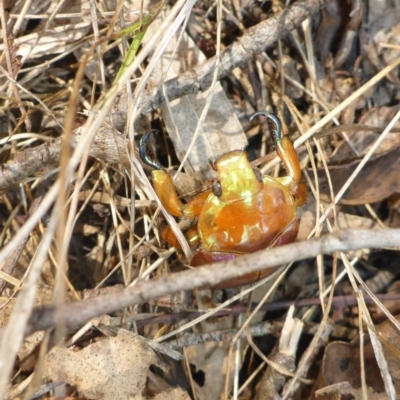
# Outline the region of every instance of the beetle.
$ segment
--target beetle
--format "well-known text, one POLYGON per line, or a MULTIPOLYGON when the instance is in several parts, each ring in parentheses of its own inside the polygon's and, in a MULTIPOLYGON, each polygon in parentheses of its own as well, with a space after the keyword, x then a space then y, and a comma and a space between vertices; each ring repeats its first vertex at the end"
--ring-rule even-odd
MULTIPOLYGON (((153 186, 162 204, 170 214, 176 217, 190 219, 191 224, 185 235, 190 245, 196 251, 190 264, 195 267, 238 257, 244 254, 282 245, 294 241, 298 232, 300 219, 297 215, 297 207, 303 205, 307 198, 307 188, 300 183, 301 171, 297 154, 289 138, 283 135, 281 123, 278 117, 273 114, 265 112, 257 112, 250 119, 260 116, 265 117, 274 141, 277 153, 284 165, 287 175, 283 177, 273 177, 264 175, 250 164, 245 150, 235 150, 224 154, 211 164, 218 177, 211 181, 210 188, 185 204, 180 201, 170 176, 157 160, 150 158, 147 152, 147 144, 150 136, 154 130, 148 132, 141 138, 139 153, 143 162, 153 168, 152 175, 153 186)), ((271 273, 271 269, 248 274, 224 282, 216 288, 231 288, 253 283, 271 273)), ((171 245, 179 249, 179 243, 168 226, 162 233, 162 237, 171 245)))

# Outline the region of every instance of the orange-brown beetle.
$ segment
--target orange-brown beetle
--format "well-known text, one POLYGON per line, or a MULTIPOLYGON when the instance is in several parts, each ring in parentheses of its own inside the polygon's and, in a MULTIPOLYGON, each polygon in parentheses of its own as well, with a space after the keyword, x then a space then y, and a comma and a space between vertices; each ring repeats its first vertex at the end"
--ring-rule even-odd
MULTIPOLYGON (((193 222, 186 234, 189 244, 196 250, 190 265, 197 266, 238 257, 244 254, 289 243, 295 240, 300 225, 296 207, 305 203, 308 194, 304 186, 300 183, 301 171, 297 155, 289 138, 282 135, 281 122, 275 115, 264 112, 258 112, 251 117, 262 116, 266 118, 275 142, 277 153, 284 165, 288 176, 276 178, 264 175, 250 164, 244 150, 229 151, 211 164, 217 174, 217 178, 212 181, 210 189, 202 193, 186 204, 182 204, 175 190, 171 177, 158 162, 148 158, 146 146, 151 131, 144 135, 140 143, 140 154, 142 161, 153 167, 152 178, 155 190, 166 210, 177 218, 190 218, 193 222)), ((240 278, 224 282, 217 288, 226 288, 235 287, 256 282, 267 273, 257 272, 247 274, 240 278)), ((180 247, 175 237, 168 227, 163 232, 164 239, 173 246, 180 247)))

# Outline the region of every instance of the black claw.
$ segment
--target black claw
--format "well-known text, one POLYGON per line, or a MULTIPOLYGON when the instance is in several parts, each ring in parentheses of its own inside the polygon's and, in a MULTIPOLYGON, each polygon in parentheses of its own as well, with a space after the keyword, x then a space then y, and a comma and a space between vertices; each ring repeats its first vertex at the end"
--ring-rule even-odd
POLYGON ((260 116, 267 118, 267 123, 272 134, 274 138, 275 142, 277 142, 282 139, 282 125, 280 119, 274 114, 263 111, 259 111, 261 112, 257 112, 250 117, 250 121, 252 121, 255 117, 260 116))
POLYGON ((153 159, 148 155, 147 150, 147 145, 150 138, 150 135, 154 133, 158 133, 159 131, 155 129, 153 129, 144 134, 142 138, 140 139, 139 154, 142 161, 147 165, 155 169, 160 170, 164 170, 164 169, 159 162, 155 159, 153 159))

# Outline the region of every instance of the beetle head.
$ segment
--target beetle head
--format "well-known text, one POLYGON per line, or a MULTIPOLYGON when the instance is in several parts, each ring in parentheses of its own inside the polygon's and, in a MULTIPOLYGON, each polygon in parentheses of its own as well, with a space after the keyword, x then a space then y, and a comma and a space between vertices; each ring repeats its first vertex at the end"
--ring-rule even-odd
POLYGON ((245 152, 241 150, 236 150, 225 154, 215 161, 214 166, 218 174, 219 189, 218 193, 213 193, 219 197, 221 201, 237 201, 256 194, 262 188, 262 184, 257 177, 249 161, 245 152))

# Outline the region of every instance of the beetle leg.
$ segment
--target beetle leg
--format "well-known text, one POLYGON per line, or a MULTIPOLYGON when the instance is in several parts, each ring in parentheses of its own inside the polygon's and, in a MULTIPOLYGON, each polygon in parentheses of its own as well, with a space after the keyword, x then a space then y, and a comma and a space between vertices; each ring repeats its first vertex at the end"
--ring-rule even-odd
MULTIPOLYGON (((201 239, 199 235, 197 221, 191 221, 192 225, 185 231, 185 236, 188 242, 191 247, 195 246, 201 243, 201 239)), ((166 226, 161 233, 161 237, 171 246, 181 251, 182 249, 181 245, 177 239, 175 235, 170 226, 166 226)))
POLYGON ((150 157, 147 152, 147 144, 152 133, 158 130, 152 130, 148 132, 141 138, 140 143, 139 154, 142 161, 154 169, 152 172, 152 179, 154 188, 162 204, 170 214, 176 217, 184 217, 184 208, 176 192, 174 185, 170 176, 157 160, 150 157))
POLYGON ((150 136, 154 132, 159 132, 156 130, 152 130, 148 132, 141 138, 140 143, 139 154, 142 161, 154 169, 152 172, 152 179, 154 188, 161 202, 167 211, 172 215, 179 218, 186 217, 192 218, 197 216, 200 214, 205 202, 210 195, 210 191, 206 191, 195 197, 186 205, 182 204, 176 192, 172 179, 168 173, 156 159, 150 157, 147 152, 147 146, 150 136))
POLYGON ((204 205, 211 193, 211 191, 209 190, 205 190, 189 201, 184 207, 184 213, 185 217, 193 218, 199 216, 204 207, 204 205))
POLYGON ((293 196, 296 201, 296 206, 300 206, 304 205, 307 201, 308 195, 308 190, 306 185, 302 183, 300 183, 294 187, 291 191, 293 196))
POLYGON ((149 141, 151 134, 156 133, 160 132, 159 131, 155 129, 153 129, 144 134, 142 138, 140 139, 139 154, 142 161, 147 165, 155 169, 156 170, 164 170, 164 169, 158 161, 157 159, 151 158, 148 154, 147 150, 147 145, 149 141))
MULTIPOLYGON (((161 236, 170 246, 174 247, 178 250, 183 250, 180 244, 170 226, 166 226, 161 232, 161 236)), ((198 232, 196 220, 193 223, 185 232, 185 236, 188 242, 191 247, 196 245, 201 242, 198 232)))
MULTIPOLYGON (((210 194, 210 190, 205 191, 194 198, 187 204, 183 206, 183 212, 185 217, 190 218, 192 222, 189 228, 185 231, 185 236, 190 246, 194 246, 200 243, 201 239, 198 230, 197 220, 193 219, 199 216, 204 206, 205 201, 207 200, 210 194)), ((181 249, 181 247, 173 232, 169 226, 168 226, 163 229, 162 234, 162 238, 169 244, 177 249, 181 249)))
POLYGON ((257 112, 250 118, 250 122, 254 117, 259 116, 267 117, 267 122, 275 143, 277 153, 283 163, 287 173, 288 177, 282 179, 282 183, 287 186, 294 187, 299 183, 301 176, 301 171, 299 161, 295 150, 292 143, 288 137, 282 134, 282 127, 281 122, 277 116, 273 114, 265 112, 257 112))
POLYGON ((185 235, 188 241, 191 246, 194 246, 202 242, 201 241, 201 240, 198 229, 197 220, 196 223, 191 226, 186 232, 185 235))

